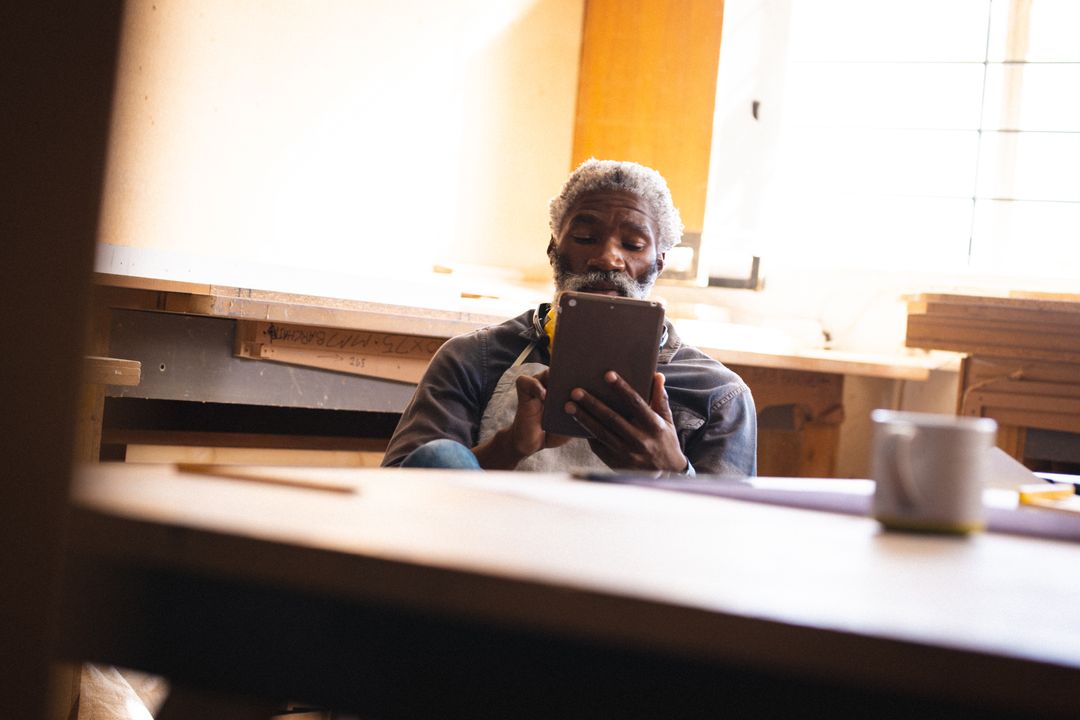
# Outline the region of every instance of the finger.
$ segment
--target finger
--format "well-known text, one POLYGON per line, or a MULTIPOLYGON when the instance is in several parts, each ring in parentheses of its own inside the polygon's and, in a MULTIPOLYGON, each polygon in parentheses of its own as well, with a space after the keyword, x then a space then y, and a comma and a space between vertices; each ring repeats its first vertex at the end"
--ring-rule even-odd
POLYGON ((542 415, 546 391, 540 383, 533 378, 526 376, 520 376, 515 379, 515 386, 517 397, 517 407, 514 415, 513 426, 517 432, 523 432, 530 435, 540 432, 540 419, 542 415))
POLYGON ((638 432, 634 426, 607 405, 581 388, 575 388, 571 394, 572 401, 565 404, 564 409, 595 438, 609 446, 618 449, 639 445, 638 432))
POLYGON ((632 416, 642 421, 652 421, 652 410, 638 392, 617 373, 613 371, 607 371, 602 378, 624 399, 632 416))
MULTIPOLYGON (((646 402, 642 396, 621 377, 613 371, 608 371, 603 378, 621 395, 627 405, 630 415, 627 419, 630 425, 636 429, 634 436, 639 444, 643 444, 646 437, 663 431, 670 422, 656 412, 650 403, 646 402)), ((656 396, 656 373, 652 379, 652 397, 656 396)))
POLYGON ((667 424, 674 425, 673 415, 670 406, 668 395, 666 389, 666 377, 661 373, 657 372, 654 376, 650 405, 651 409, 661 417, 667 424))
POLYGON ((543 400, 546 394, 546 389, 540 380, 536 377, 525 375, 519 375, 515 381, 515 387, 519 395, 519 401, 522 399, 538 399, 543 400))
POLYGON ((594 445, 598 444, 608 449, 618 451, 622 449, 623 443, 621 439, 613 433, 601 422, 596 418, 592 416, 583 408, 573 403, 568 402, 565 409, 574 419, 589 435, 589 442, 594 445))

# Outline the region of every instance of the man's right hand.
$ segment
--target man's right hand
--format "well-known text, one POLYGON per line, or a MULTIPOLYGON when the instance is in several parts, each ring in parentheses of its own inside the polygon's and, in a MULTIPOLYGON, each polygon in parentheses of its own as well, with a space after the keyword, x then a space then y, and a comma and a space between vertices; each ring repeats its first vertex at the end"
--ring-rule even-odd
POLYGON ((516 378, 516 386, 518 401, 517 409, 514 420, 510 428, 511 436, 514 449, 522 454, 522 458, 546 448, 561 446, 570 440, 569 436, 558 435, 545 432, 541 426, 548 374, 548 369, 534 376, 521 375, 516 378))
POLYGON ((571 437, 547 433, 541 427, 548 371, 544 371, 534 376, 521 375, 516 378, 515 385, 518 402, 514 419, 510 426, 499 431, 489 440, 472 449, 483 469, 514 469, 521 460, 543 449, 560 446, 569 441, 571 437))

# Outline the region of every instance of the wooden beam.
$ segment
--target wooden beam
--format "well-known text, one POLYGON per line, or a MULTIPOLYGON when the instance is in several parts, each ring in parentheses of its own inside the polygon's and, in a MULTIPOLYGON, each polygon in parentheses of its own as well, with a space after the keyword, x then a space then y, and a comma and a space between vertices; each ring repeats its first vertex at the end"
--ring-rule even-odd
POLYGON ((573 150, 573 166, 590 157, 637 161, 654 168, 665 176, 687 231, 700 233, 703 227, 723 12, 723 0, 587 0, 586 7, 573 150))
POLYGON ((83 382, 89 384, 111 385, 118 386, 135 386, 139 384, 141 377, 141 361, 95 356, 86 356, 84 360, 83 373, 83 382))

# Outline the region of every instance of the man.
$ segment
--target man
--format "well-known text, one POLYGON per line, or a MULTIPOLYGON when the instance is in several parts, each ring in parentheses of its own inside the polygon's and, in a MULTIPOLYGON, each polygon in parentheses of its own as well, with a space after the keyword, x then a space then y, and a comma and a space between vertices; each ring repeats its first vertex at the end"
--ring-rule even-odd
MULTIPOLYGON (((383 465, 560 471, 622 469, 681 474, 753 475, 756 470, 756 413, 750 391, 736 374, 701 352, 682 343, 670 322, 666 322, 652 393, 648 403, 612 371, 604 377, 635 409, 626 420, 594 397, 576 388, 565 408, 594 436, 587 440, 546 434, 541 427, 553 319, 546 303, 511 320, 451 339, 437 352, 402 417, 384 457, 383 465)), ((636 163, 590 160, 578 167, 549 206, 551 237, 547 250, 554 272, 556 292, 570 290, 645 298, 664 265, 665 253, 681 239, 682 224, 664 179, 657 172, 636 163)))

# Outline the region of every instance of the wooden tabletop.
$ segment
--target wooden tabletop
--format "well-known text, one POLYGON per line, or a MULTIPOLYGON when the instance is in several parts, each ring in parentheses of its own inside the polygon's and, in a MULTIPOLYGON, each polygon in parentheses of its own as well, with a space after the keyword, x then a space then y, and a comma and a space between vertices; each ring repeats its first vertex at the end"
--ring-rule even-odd
POLYGON ((171 467, 103 465, 84 469, 75 486, 74 548, 82 562, 198 576, 324 595, 349 603, 407 608, 429 616, 490 624, 645 653, 947 702, 1035 715, 1067 717, 1080 706, 1080 574, 1080 545, 991 534, 960 538, 885 533, 870 519, 567 479, 564 475, 358 470, 233 468, 229 477, 179 472, 171 467))

